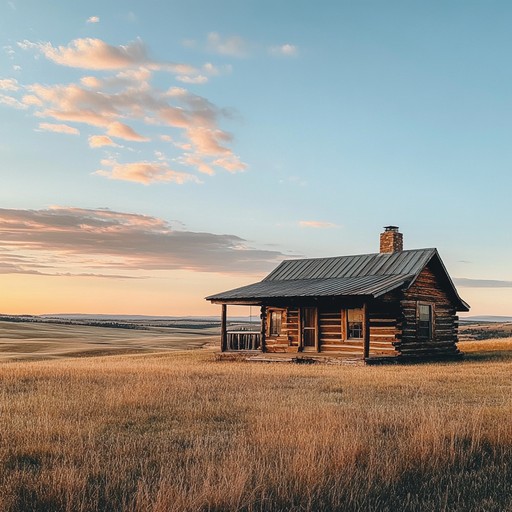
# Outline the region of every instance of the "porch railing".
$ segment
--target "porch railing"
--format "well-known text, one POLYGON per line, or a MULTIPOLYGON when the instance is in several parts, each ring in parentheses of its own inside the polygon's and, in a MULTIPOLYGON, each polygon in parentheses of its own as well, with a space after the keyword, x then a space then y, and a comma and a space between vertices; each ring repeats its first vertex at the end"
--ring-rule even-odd
POLYGON ((248 331, 241 330, 237 331, 227 331, 227 350, 257 350, 260 348, 261 338, 261 333, 256 331, 248 331))

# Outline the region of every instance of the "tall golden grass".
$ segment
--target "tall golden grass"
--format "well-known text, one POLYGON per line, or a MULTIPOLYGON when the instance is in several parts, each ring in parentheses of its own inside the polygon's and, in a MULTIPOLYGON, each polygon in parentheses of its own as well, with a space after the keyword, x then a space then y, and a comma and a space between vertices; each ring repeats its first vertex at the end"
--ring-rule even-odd
POLYGON ((365 511, 512 511, 512 341, 502 341, 489 357, 481 355, 486 343, 472 344, 465 362, 369 367, 217 362, 208 351, 0 364, 0 510, 7 511, 243 511, 322 510, 365 511))

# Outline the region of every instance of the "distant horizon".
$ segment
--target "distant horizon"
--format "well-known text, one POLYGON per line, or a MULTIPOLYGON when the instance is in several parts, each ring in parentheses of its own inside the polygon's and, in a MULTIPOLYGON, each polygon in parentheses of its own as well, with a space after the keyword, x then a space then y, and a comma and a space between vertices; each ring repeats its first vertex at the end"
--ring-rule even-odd
MULTIPOLYGON (((93 319, 153 319, 157 320, 160 319, 164 320, 169 319, 197 319, 220 320, 220 315, 148 315, 132 314, 80 313, 48 313, 35 315, 33 314, 16 314, 0 313, 0 318, 4 316, 19 317, 57 318, 79 317, 93 319)), ((459 318, 463 320, 470 320, 500 321, 512 322, 512 315, 472 315, 469 313, 459 313, 459 318)), ((228 318, 248 319, 252 318, 249 314, 245 315, 238 314, 234 315, 228 314, 228 318)), ((259 315, 252 315, 253 320, 259 322, 259 315)))

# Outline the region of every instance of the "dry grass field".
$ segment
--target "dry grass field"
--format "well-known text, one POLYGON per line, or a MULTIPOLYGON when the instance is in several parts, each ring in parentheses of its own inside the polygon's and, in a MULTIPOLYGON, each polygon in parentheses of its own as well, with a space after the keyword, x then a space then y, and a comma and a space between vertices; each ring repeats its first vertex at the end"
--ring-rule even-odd
POLYGON ((144 330, 138 330, 97 327, 82 325, 67 325, 47 323, 15 322, 8 322, 0 321, 0 361, 11 360, 25 360, 56 359, 64 357, 93 356, 128 353, 145 353, 200 348, 215 336, 217 329, 196 329, 151 327, 144 330))
POLYGON ((464 362, 389 366, 296 365, 217 361, 210 350, 196 350, 18 362, 8 361, 0 365, 0 510, 5 511, 306 511, 512 511, 512 338, 489 342, 466 342, 460 347, 468 354, 464 362))

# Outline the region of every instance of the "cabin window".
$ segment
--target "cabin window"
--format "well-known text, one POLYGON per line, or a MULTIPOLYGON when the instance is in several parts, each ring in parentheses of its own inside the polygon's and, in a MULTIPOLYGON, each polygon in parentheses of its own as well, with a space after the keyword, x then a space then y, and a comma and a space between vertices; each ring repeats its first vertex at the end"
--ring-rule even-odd
POLYGON ((282 324, 282 311, 275 310, 271 310, 270 315, 269 336, 278 336, 281 334, 282 324))
POLYGON ((347 309, 347 339, 363 339, 363 308, 356 308, 354 309, 347 309))
POLYGON ((424 340, 428 340, 432 338, 432 305, 428 304, 422 304, 418 304, 417 316, 418 320, 417 327, 417 337, 424 340))

